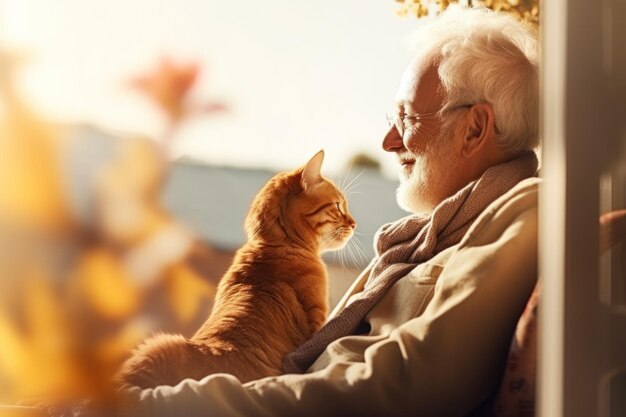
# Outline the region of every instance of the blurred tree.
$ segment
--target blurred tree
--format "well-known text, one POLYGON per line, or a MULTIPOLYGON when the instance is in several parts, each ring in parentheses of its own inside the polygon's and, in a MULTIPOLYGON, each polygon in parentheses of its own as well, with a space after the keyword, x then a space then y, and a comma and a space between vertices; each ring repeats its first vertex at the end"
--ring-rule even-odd
POLYGON ((69 138, 60 126, 50 122, 32 109, 19 93, 15 80, 18 73, 19 55, 0 50, 0 353, 0 404, 40 396, 109 398, 116 389, 110 382, 118 367, 138 342, 153 331, 172 331, 189 335, 197 329, 209 313, 219 276, 208 276, 213 252, 164 207, 160 197, 169 165, 168 152, 175 128, 192 116, 212 114, 226 109, 221 103, 191 100, 190 94, 200 74, 197 64, 179 65, 166 59, 131 83, 161 109, 168 122, 166 132, 155 140, 127 137, 110 146, 116 151, 102 158, 102 165, 92 164, 92 155, 101 149, 87 136, 69 138), (76 215, 69 197, 74 191, 89 200, 89 215, 84 218, 76 215), (84 178, 85 189, 73 190, 70 178, 84 178))
POLYGON ((227 111, 227 106, 221 102, 204 100, 200 102, 192 102, 190 95, 191 91, 197 82, 201 68, 197 63, 186 63, 176 62, 167 57, 163 57, 158 64, 152 70, 130 80, 130 85, 142 93, 160 109, 167 120, 168 126, 160 140, 166 158, 168 158, 175 131, 183 121, 197 115, 207 115, 227 111))
POLYGON ((376 159, 368 154, 362 153, 357 153, 349 160, 348 165, 350 167, 359 167, 366 168, 374 170, 380 170, 380 162, 376 159))
POLYGON ((539 24, 539 0, 394 0, 401 5, 397 12, 400 16, 413 15, 419 18, 434 13, 438 13, 444 10, 451 4, 458 4, 470 6, 483 6, 496 11, 502 11, 509 12, 526 21, 536 26, 539 24))
POLYGON ((32 112, 17 91, 15 80, 20 65, 24 63, 26 56, 22 53, 0 49, 0 223, 9 224, 27 224, 52 233, 67 232, 70 228, 71 221, 67 205, 63 198, 62 185, 57 164, 60 142, 58 129, 32 112))

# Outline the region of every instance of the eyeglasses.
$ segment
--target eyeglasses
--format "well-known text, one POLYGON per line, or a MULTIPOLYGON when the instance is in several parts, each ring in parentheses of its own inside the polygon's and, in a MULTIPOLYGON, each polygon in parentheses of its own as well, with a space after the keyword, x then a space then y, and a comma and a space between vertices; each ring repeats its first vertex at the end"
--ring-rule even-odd
MULTIPOLYGON (((434 119, 435 118, 443 113, 455 111, 461 109, 469 108, 473 107, 475 103, 471 104, 464 104, 450 107, 441 111, 432 112, 419 114, 415 114, 400 116, 396 114, 387 114, 386 116, 389 127, 395 126, 396 129, 401 137, 405 136, 404 135, 405 129, 405 120, 409 120, 412 122, 416 122, 422 120, 434 119)), ((495 132, 498 132, 497 127, 495 132)))

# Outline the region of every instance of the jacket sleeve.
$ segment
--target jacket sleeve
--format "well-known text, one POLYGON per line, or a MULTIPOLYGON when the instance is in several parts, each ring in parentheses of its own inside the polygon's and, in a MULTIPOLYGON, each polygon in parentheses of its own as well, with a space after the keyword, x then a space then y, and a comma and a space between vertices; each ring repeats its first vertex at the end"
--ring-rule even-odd
POLYGON ((123 392, 124 405, 122 409, 127 415, 156 417, 267 416, 406 416, 464 416, 496 390, 516 323, 536 282, 537 274, 537 206, 536 187, 519 194, 481 217, 482 221, 472 227, 448 262, 435 287, 433 298, 422 315, 406 322, 366 350, 363 361, 334 363, 319 371, 302 375, 288 375, 266 378, 243 385, 234 377, 223 374, 211 375, 199 381, 186 380, 174 387, 164 386, 149 390, 130 389, 123 392))

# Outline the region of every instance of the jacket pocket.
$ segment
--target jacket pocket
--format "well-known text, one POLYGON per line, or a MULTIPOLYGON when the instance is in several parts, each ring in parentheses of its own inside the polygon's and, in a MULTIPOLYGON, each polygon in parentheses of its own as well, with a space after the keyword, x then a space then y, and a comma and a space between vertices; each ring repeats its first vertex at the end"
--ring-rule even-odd
POLYGON ((405 322, 421 315, 432 298, 435 284, 443 269, 443 265, 435 264, 421 264, 404 277, 400 278, 388 291, 376 306, 370 312, 367 317, 371 327, 371 334, 387 334, 405 322))
POLYGON ((408 279, 417 284, 426 285, 434 285, 444 268, 444 266, 439 264, 432 264, 424 263, 413 269, 407 276, 408 279))

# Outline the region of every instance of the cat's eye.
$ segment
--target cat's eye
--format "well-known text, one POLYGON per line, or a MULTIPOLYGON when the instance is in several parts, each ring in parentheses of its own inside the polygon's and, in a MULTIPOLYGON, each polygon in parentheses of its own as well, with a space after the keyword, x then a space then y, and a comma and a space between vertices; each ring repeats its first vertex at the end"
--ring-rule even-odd
POLYGON ((343 211, 341 210, 340 203, 338 202, 336 202, 336 206, 338 211, 342 214, 343 214, 343 211))

